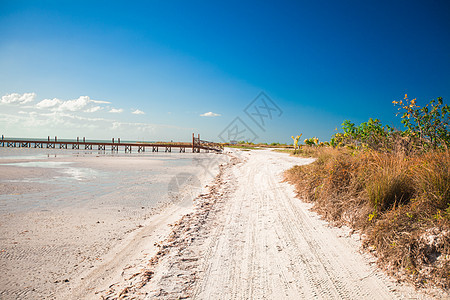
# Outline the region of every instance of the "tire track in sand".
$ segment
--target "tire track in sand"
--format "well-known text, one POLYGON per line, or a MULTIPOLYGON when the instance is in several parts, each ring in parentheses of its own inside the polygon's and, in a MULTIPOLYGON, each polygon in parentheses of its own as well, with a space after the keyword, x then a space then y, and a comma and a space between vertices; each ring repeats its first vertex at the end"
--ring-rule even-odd
POLYGON ((147 299, 177 299, 181 298, 204 299, 411 299, 427 299, 431 298, 415 292, 413 288, 395 283, 369 264, 368 260, 361 255, 351 237, 344 237, 308 209, 310 205, 295 198, 293 187, 282 181, 282 172, 296 164, 306 164, 312 160, 293 157, 280 153, 258 150, 243 153, 241 163, 231 165, 223 170, 215 188, 216 192, 207 197, 207 202, 208 210, 202 210, 185 217, 174 233, 178 241, 165 247, 167 254, 160 258, 151 279, 141 288, 135 289, 126 296, 147 299), (195 220, 202 220, 201 225, 195 220))
POLYGON ((292 187, 282 181, 281 172, 295 164, 309 163, 308 160, 297 159, 271 152, 254 151, 247 155, 248 161, 234 168, 232 174, 235 186, 230 186, 234 191, 221 213, 227 217, 221 219, 225 225, 216 230, 210 240, 208 254, 202 258, 202 263, 199 267, 199 278, 193 290, 192 298, 199 299, 363 299, 397 299, 413 297, 420 298, 411 288, 399 287, 369 265, 355 249, 349 249, 349 244, 312 213, 306 210, 307 205, 295 198, 292 187))

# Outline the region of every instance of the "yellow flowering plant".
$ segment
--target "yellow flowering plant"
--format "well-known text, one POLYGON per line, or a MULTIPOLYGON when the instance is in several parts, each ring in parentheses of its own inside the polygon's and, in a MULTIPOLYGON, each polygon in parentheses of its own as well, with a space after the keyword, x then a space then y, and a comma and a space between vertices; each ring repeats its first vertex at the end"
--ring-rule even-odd
POLYGON ((304 142, 306 145, 311 146, 315 146, 319 145, 319 139, 316 137, 312 137, 314 138, 305 139, 304 142))
POLYGON ((303 135, 301 134, 299 135, 295 136, 297 137, 291 136, 292 140, 293 138, 294 144, 294 155, 299 148, 300 148, 298 144, 298 142, 300 138, 303 135))

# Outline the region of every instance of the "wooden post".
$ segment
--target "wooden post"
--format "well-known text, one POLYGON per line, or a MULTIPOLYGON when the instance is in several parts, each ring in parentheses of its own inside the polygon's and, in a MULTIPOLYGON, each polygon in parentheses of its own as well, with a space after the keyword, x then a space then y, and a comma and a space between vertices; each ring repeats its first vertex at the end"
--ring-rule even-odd
POLYGON ((118 142, 120 145, 120 138, 118 138, 118 142))
POLYGON ((194 133, 192 133, 192 151, 194 154, 194 148, 195 138, 194 133))
POLYGON ((85 137, 83 137, 83 143, 85 143, 85 137))
POLYGON ((50 140, 50 136, 48 136, 48 143, 50 140))
POLYGON ((57 136, 55 136, 55 142, 57 142, 57 136))
POLYGON ((77 137, 77 144, 79 141, 79 137, 77 137))
POLYGON ((114 138, 112 138, 112 143, 114 143, 114 138))

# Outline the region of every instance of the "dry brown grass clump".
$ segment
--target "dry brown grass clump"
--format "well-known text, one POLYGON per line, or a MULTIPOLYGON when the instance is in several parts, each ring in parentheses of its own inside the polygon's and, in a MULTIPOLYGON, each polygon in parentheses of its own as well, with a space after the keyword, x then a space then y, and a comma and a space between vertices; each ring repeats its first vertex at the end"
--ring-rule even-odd
POLYGON ((317 159, 314 163, 304 166, 297 166, 286 172, 286 179, 295 185, 298 195, 302 198, 315 204, 314 208, 328 220, 338 225, 346 224, 362 232, 365 238, 364 245, 370 249, 374 249, 380 266, 402 279, 411 281, 418 285, 433 285, 448 289, 450 285, 450 151, 434 151, 423 154, 406 155, 401 152, 391 153, 382 153, 375 151, 356 151, 343 148, 312 148, 317 159))

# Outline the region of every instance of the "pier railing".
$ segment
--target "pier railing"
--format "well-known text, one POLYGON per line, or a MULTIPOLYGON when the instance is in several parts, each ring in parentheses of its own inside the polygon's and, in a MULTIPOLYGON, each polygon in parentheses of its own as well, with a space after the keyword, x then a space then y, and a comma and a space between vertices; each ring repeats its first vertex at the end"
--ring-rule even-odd
POLYGON ((222 144, 206 141, 200 139, 200 135, 199 133, 197 138, 193 133, 192 138, 192 152, 200 152, 201 149, 208 151, 222 152, 223 150, 223 146, 222 144))
POLYGON ((39 140, 6 138, 2 135, 0 142, 0 147, 40 148, 57 149, 91 150, 103 151, 110 150, 112 152, 118 152, 120 148, 127 152, 132 152, 133 148, 139 152, 143 152, 147 151, 156 152, 162 151, 167 152, 172 152, 172 149, 176 149, 180 152, 185 153, 187 148, 192 148, 192 153, 200 153, 202 149, 205 152, 213 151, 214 152, 223 152, 223 147, 221 144, 210 142, 200 140, 200 134, 196 139, 193 133, 193 138, 192 143, 178 142, 158 142, 154 143, 144 142, 121 142, 119 138, 116 142, 113 138, 111 142, 97 141, 89 141, 84 138, 71 141, 69 140, 60 140, 56 137, 51 139, 49 136, 47 140, 41 139, 39 140))

